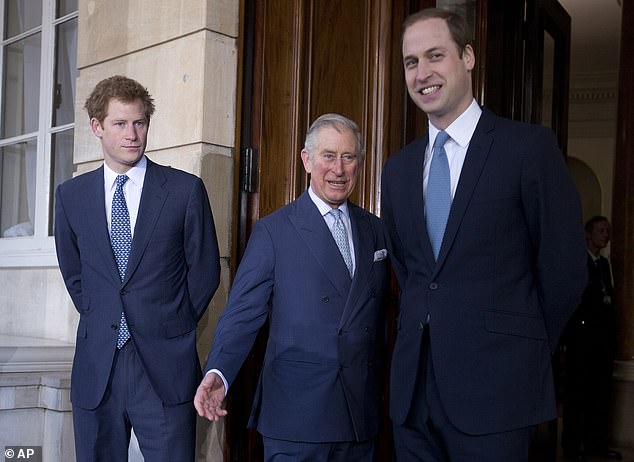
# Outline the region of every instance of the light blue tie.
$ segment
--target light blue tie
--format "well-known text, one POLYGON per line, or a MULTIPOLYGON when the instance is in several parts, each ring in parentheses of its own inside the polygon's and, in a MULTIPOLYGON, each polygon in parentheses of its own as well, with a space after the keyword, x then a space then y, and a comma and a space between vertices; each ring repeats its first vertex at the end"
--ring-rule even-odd
POLYGON ((445 131, 440 131, 436 137, 433 150, 433 155, 430 168, 427 185, 425 207, 427 231, 430 239, 435 259, 437 259, 441 246, 452 202, 450 172, 446 152, 444 146, 449 136, 445 131))
MULTIPOLYGON (((123 186, 129 178, 125 175, 118 175, 116 179, 116 189, 112 200, 111 221, 111 243, 118 269, 121 281, 123 281, 125 277, 129 255, 130 255, 132 240, 129 214, 123 191, 123 186)), ((130 334, 124 312, 122 310, 121 314, 117 339, 117 348, 121 349, 130 338, 130 334)))
POLYGON ((350 275, 352 278, 353 269, 351 253, 346 229, 341 217, 343 212, 339 209, 334 208, 329 212, 334 218, 334 223, 332 229, 333 236, 348 269, 350 275))

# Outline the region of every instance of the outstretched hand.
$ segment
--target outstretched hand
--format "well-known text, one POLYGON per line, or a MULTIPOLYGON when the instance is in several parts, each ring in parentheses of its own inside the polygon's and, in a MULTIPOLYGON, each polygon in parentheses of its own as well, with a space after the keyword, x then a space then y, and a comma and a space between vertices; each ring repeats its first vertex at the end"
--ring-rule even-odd
POLYGON ((198 388, 194 400, 194 405, 199 415, 211 421, 217 421, 222 417, 227 416, 227 411, 220 407, 225 397, 225 388, 222 380, 215 372, 207 373, 198 388))

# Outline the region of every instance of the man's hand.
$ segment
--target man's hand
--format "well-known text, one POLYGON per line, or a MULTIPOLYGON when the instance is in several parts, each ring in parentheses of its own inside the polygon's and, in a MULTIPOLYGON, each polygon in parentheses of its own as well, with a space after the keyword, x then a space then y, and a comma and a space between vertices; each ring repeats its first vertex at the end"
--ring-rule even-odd
POLYGON ((207 373, 198 388, 194 400, 194 405, 199 415, 206 418, 211 421, 218 421, 227 414, 227 410, 220 408, 225 396, 225 388, 222 380, 215 372, 207 373))

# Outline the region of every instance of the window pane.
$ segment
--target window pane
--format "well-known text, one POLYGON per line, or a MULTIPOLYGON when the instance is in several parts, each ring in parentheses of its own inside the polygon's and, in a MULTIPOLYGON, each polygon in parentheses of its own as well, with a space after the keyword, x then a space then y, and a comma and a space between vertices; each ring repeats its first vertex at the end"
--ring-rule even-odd
MULTIPOLYGON (((70 129, 65 131, 53 134, 52 138, 51 157, 51 192, 50 197, 54 199, 57 186, 72 177, 73 169, 73 154, 74 130, 70 129)), ((53 219, 54 203, 53 199, 50 204, 49 217, 49 235, 53 235, 54 224, 53 219)))
POLYGON ((78 8, 78 0, 58 0, 57 9, 57 13, 56 18, 59 18, 77 10, 78 8))
POLYGON ((53 126, 63 125, 74 121, 74 113, 75 83, 78 76, 78 71, 76 67, 77 23, 77 18, 56 26, 56 52, 54 98, 53 101, 53 126))
POLYGON ((33 218, 35 209, 36 165, 36 140, 25 142, 0 148, 0 236, 5 237, 33 236, 33 218))
POLYGON ((5 38, 9 38, 31 29, 37 26, 41 25, 42 15, 42 0, 5 0, 5 38))
POLYGON ((4 47, 4 63, 2 89, 3 94, 2 105, 2 123, 0 134, 1 138, 6 138, 35 131, 38 127, 39 107, 39 93, 41 38, 41 34, 39 33, 4 47))

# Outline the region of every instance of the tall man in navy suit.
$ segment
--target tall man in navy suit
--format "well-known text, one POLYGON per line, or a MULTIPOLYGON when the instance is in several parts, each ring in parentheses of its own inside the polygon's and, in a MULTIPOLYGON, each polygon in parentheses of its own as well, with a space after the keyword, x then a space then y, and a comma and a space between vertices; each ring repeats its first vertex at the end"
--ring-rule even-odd
POLYGON ((389 158, 384 168, 382 180, 382 208, 393 264, 401 290, 397 338, 392 362, 390 411, 394 426, 395 443, 398 461, 526 462, 534 425, 557 416, 550 358, 564 324, 577 305, 586 280, 585 253, 579 199, 551 130, 504 119, 478 106, 472 95, 472 71, 476 62, 463 19, 452 12, 428 8, 410 17, 405 21, 402 46, 405 78, 410 97, 429 118, 429 132, 389 158), (446 139, 444 143, 431 149, 437 139, 446 139))
POLYGON ((56 193, 55 218, 55 238, 60 269, 73 302, 80 314, 71 383, 77 461, 126 461, 132 427, 146 461, 194 461, 196 416, 192 401, 201 373, 196 348, 196 327, 219 283, 219 255, 213 219, 205 187, 200 179, 190 174, 154 163, 144 156, 150 119, 154 110, 153 100, 145 88, 135 81, 119 75, 99 82, 85 103, 93 133, 100 139, 105 163, 96 170, 79 176, 60 185, 56 193))
POLYGON ((215 421, 227 413, 220 405, 253 344, 256 334, 268 318, 270 327, 264 363, 249 425, 257 428, 263 437, 265 461, 348 462, 373 460, 374 440, 379 424, 380 384, 379 361, 383 347, 382 336, 384 329, 380 307, 386 281, 387 254, 382 227, 377 218, 347 200, 355 187, 363 159, 360 131, 354 122, 337 114, 326 114, 317 119, 309 129, 301 155, 305 171, 311 175, 309 189, 296 200, 256 223, 244 256, 239 266, 226 308, 220 318, 206 368, 208 372, 196 392, 195 405, 200 415, 215 421))

